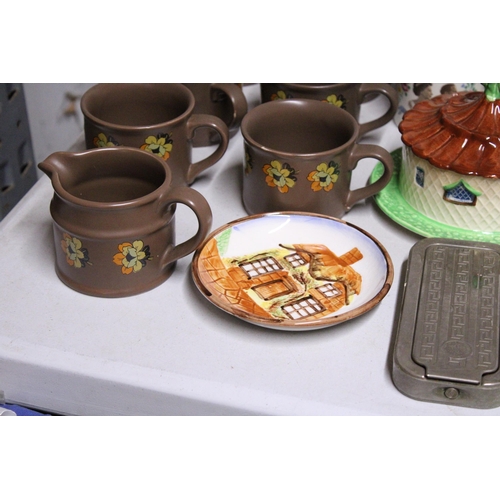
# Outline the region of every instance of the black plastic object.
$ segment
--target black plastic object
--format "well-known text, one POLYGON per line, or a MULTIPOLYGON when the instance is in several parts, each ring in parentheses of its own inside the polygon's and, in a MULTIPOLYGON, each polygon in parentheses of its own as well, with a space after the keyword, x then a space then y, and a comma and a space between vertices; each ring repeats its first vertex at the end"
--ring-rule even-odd
POLYGON ((0 221, 7 214, 35 183, 37 179, 34 157, 25 99, 22 84, 10 83, 0 83, 0 221))

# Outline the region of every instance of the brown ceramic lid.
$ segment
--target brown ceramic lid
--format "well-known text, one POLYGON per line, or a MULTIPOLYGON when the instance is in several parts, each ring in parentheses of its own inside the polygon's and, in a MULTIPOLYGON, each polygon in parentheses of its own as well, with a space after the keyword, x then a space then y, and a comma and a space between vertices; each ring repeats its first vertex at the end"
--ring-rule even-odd
POLYGON ((450 96, 441 95, 426 101, 416 104, 414 108, 406 112, 399 126, 403 143, 410 147, 415 155, 428 161, 434 166, 445 169, 449 169, 461 174, 495 178, 500 178, 500 97, 498 92, 489 92, 491 87, 498 89, 498 84, 485 84, 486 92, 463 92, 450 96))

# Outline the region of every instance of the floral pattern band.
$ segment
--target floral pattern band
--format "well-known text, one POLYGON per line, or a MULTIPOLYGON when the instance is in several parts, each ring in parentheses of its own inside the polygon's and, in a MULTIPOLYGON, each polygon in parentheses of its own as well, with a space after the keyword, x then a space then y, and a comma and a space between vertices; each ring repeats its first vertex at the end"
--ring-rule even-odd
MULTIPOLYGON (((267 185, 272 188, 276 188, 282 193, 286 193, 295 186, 298 179, 298 174, 296 170, 287 163, 273 160, 269 163, 264 165, 262 169, 266 175, 265 180, 267 185)), ((321 191, 328 191, 332 190, 339 177, 340 171, 340 164, 334 161, 330 161, 329 163, 323 162, 317 165, 316 169, 308 173, 307 179, 311 184, 311 189, 316 192, 321 191)), ((246 166, 245 171, 248 175, 252 170, 252 159, 248 152, 246 154, 246 166)))
POLYGON ((71 266, 75 268, 84 268, 88 264, 92 264, 89 260, 88 250, 82 246, 82 242, 77 238, 72 236, 67 233, 63 233, 61 242, 61 247, 65 254, 66 258, 66 262, 71 266))
MULTIPOLYGON (((113 254, 112 262, 121 268, 122 274, 127 275, 141 271, 152 258, 149 245, 145 245, 142 240, 136 240, 131 243, 125 242, 118 245, 118 253, 113 254)), ((88 249, 84 248, 81 240, 67 233, 63 233, 61 242, 61 247, 65 255, 67 264, 76 269, 84 268, 88 265, 91 265, 88 249)))
MULTIPOLYGON (((151 152, 165 160, 169 159, 173 146, 173 141, 170 133, 161 133, 160 134, 148 136, 140 147, 140 149, 151 152)), ((98 148, 121 146, 111 135, 107 135, 101 132, 93 140, 94 146, 98 148)))
MULTIPOLYGON (((341 94, 330 94, 324 99, 322 99, 322 102, 326 102, 342 109, 346 109, 347 105, 347 99, 341 94)), ((295 97, 291 94, 287 94, 284 90, 278 90, 277 92, 272 94, 270 98, 272 101, 279 100, 283 100, 292 99, 295 97)))
POLYGON ((140 240, 136 240, 132 243, 125 242, 117 246, 120 253, 114 254, 113 261, 116 265, 121 266, 122 273, 127 275, 132 273, 136 273, 142 270, 144 266, 146 266, 148 260, 151 260, 150 250, 149 246, 144 246, 144 242, 140 240))

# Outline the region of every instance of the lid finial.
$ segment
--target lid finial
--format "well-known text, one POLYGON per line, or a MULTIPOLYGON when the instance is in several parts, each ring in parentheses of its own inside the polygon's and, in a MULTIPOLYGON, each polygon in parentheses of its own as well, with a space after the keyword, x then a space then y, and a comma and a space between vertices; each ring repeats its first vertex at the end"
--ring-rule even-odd
POLYGON ((500 99, 500 84, 498 83, 485 83, 481 84, 485 87, 485 95, 487 100, 491 102, 496 101, 494 100, 500 99))

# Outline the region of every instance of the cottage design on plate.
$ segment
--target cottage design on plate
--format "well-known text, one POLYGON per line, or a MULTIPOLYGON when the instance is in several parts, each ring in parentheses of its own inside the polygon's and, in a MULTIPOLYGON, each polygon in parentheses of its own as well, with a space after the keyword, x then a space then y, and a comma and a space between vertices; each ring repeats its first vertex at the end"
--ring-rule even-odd
POLYGON ((404 145, 402 166, 399 178, 399 186, 402 196, 414 209, 433 220, 446 225, 473 231, 488 232, 500 232, 500 89, 498 84, 485 84, 485 92, 465 92, 450 96, 441 96, 419 103, 411 110, 406 113, 399 127, 404 145))
POLYGON ((276 248, 272 248, 251 254, 234 257, 223 257, 223 249, 232 229, 230 228, 208 242, 199 257, 199 270, 201 279, 212 295, 216 295, 218 300, 227 304, 245 314, 278 322, 288 320, 318 319, 331 314, 350 303, 361 290, 362 276, 351 266, 364 257, 358 248, 353 248, 339 257, 326 246, 321 244, 281 244, 276 248))

